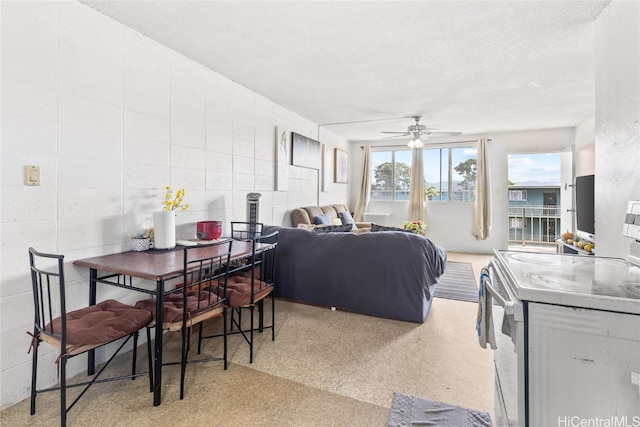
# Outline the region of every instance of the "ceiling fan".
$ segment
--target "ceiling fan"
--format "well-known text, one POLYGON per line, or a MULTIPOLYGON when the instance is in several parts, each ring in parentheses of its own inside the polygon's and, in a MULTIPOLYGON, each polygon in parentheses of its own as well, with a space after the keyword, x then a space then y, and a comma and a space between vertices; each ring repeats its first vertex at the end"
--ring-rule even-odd
POLYGON ((381 133, 390 134, 398 134, 391 136, 382 139, 388 139, 411 136, 412 138, 407 145, 411 148, 420 148, 424 146, 424 140, 428 139, 431 136, 454 136, 461 135, 461 132, 443 132, 433 128, 429 128, 426 126, 419 123, 422 116, 415 116, 411 117, 415 120, 415 124, 408 127, 407 131, 401 132, 394 132, 390 131, 381 133))

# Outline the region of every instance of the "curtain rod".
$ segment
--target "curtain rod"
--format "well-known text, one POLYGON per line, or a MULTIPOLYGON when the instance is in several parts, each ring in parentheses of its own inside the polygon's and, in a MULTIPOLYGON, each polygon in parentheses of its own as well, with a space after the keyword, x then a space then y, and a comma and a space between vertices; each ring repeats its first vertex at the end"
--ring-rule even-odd
MULTIPOLYGON (((434 146, 440 145, 457 144, 472 143, 477 143, 480 139, 473 139, 475 140, 457 141, 443 142, 437 143, 433 143, 434 146)), ((410 148, 405 145, 405 144, 400 145, 371 145, 371 149, 380 148, 386 149, 395 148, 400 148, 405 147, 408 149, 410 148)), ((492 141, 491 139, 487 139, 488 143, 492 141)), ((427 144, 422 148, 428 148, 427 144)), ((364 149, 364 146, 360 146, 361 149, 364 149)))

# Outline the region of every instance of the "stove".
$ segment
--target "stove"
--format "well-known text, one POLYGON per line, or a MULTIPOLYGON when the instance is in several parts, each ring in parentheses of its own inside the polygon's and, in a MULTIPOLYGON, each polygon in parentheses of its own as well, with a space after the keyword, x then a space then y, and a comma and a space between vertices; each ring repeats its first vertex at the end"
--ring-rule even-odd
POLYGON ((640 314, 640 267, 622 258, 613 258, 564 254, 554 254, 505 251, 495 251, 496 263, 501 266, 517 299, 524 301, 531 301, 628 313, 640 314))
POLYGON ((493 314, 492 321, 485 324, 486 328, 501 324, 502 334, 496 334, 495 361, 495 420, 497 426, 584 425, 595 419, 610 420, 612 425, 626 425, 633 420, 640 420, 640 303, 640 201, 631 201, 628 207, 622 234, 632 239, 628 259, 580 255, 496 250, 481 280, 481 288, 499 304, 491 305, 491 298, 484 298, 486 304, 479 307, 479 320, 482 313, 493 314))

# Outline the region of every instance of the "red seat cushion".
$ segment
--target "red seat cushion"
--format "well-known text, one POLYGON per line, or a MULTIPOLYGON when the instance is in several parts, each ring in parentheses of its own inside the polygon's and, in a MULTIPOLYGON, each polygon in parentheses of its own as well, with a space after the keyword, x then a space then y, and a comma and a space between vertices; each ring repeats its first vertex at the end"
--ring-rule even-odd
MULTIPOLYGON (((67 333, 67 345, 85 345, 92 346, 110 342, 129 335, 147 325, 153 318, 152 313, 148 310, 136 308, 111 299, 74 311, 68 312, 66 317, 67 333)), ((51 331, 51 326, 57 335, 61 330, 61 318, 55 318, 51 324, 46 326, 46 331, 51 331)))

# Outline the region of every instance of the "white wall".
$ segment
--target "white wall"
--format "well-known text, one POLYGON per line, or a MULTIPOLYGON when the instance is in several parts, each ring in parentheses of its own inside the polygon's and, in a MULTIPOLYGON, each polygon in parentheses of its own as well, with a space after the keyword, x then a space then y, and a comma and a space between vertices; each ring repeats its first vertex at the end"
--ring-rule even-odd
MULTIPOLYGON (((70 310, 88 303, 88 270, 73 267, 72 260, 129 249, 127 236, 137 229, 152 226, 152 212, 161 209, 165 185, 186 189, 185 200, 192 208, 178 214, 178 238, 194 237, 196 220, 213 219, 228 222, 246 219, 246 193, 261 192, 261 221, 272 224, 288 224, 290 208, 318 204, 318 171, 289 166, 289 191, 274 192, 275 130, 277 126, 317 139, 319 126, 152 41, 77 2, 1 2, 2 68, 1 72, 2 108, 0 198, 0 313, 0 360, 1 408, 28 397, 31 360, 27 352, 29 340, 25 332, 32 328, 32 303, 28 270, 27 247, 65 254, 70 310), (24 165, 38 165, 41 169, 41 186, 24 186, 24 165)), ((45 345, 41 354, 42 385, 55 383, 54 353, 45 345)), ((321 199, 335 203, 347 203, 345 184, 331 186, 321 199)), ((99 289, 99 299, 115 297, 128 303, 142 298, 113 289, 99 289)), ((347 141, 323 130, 321 139, 330 148, 348 148, 347 141)), ((85 368, 83 356, 69 366, 72 374, 85 368)))
MULTIPOLYGON (((334 150, 337 148, 349 152, 350 150, 350 144, 344 138, 338 137, 325 129, 320 128, 319 140, 326 149, 326 156, 325 160, 327 163, 324 191, 319 192, 319 198, 318 202, 312 204, 321 206, 330 204, 343 203, 347 204, 348 198, 349 185, 345 183, 334 183, 334 150)), ((349 166, 349 181, 354 181, 353 169, 349 166)), ((350 153, 350 158, 357 155, 358 148, 354 153, 350 153)), ((355 208, 355 204, 348 206, 352 212, 355 208)), ((322 180, 322 170, 320 173, 322 180)))
POLYGON ((581 176, 595 174, 595 117, 594 117, 576 126, 575 130, 574 153, 574 176, 581 176))
MULTIPOLYGON (((432 240, 449 251, 477 253, 490 253, 495 249, 503 249, 507 247, 508 233, 507 226, 508 164, 508 154, 529 153, 563 152, 563 164, 566 169, 570 164, 570 155, 573 142, 573 128, 554 129, 496 133, 489 135, 465 135, 464 140, 477 140, 482 137, 492 139, 488 147, 492 188, 492 225, 491 236, 483 241, 478 241, 472 233, 473 203, 463 202, 432 202, 428 204, 428 227, 427 236, 432 240)), ((385 202, 376 201, 370 202, 368 210, 372 212, 390 212, 389 225, 400 226, 406 221, 408 202, 385 202)), ((350 187, 350 202, 354 205, 358 190, 359 182, 351 182, 350 187)), ((352 144, 351 150, 352 156, 361 156, 359 146, 364 143, 352 144)), ((351 164, 354 168, 361 168, 362 163, 361 159, 352 159, 351 164)), ((388 146, 390 142, 372 141, 363 144, 388 146)), ((452 142, 456 139, 434 138, 432 142, 452 142)), ((359 175, 352 181, 359 181, 359 175)), ((571 167, 567 174, 571 174, 571 167)))
POLYGON ((604 256, 614 256, 625 257, 629 252, 629 239, 621 235, 622 226, 628 201, 633 200, 640 200, 640 78, 640 2, 635 2, 613 0, 596 21, 596 93, 595 142, 595 214, 596 254, 604 256))

